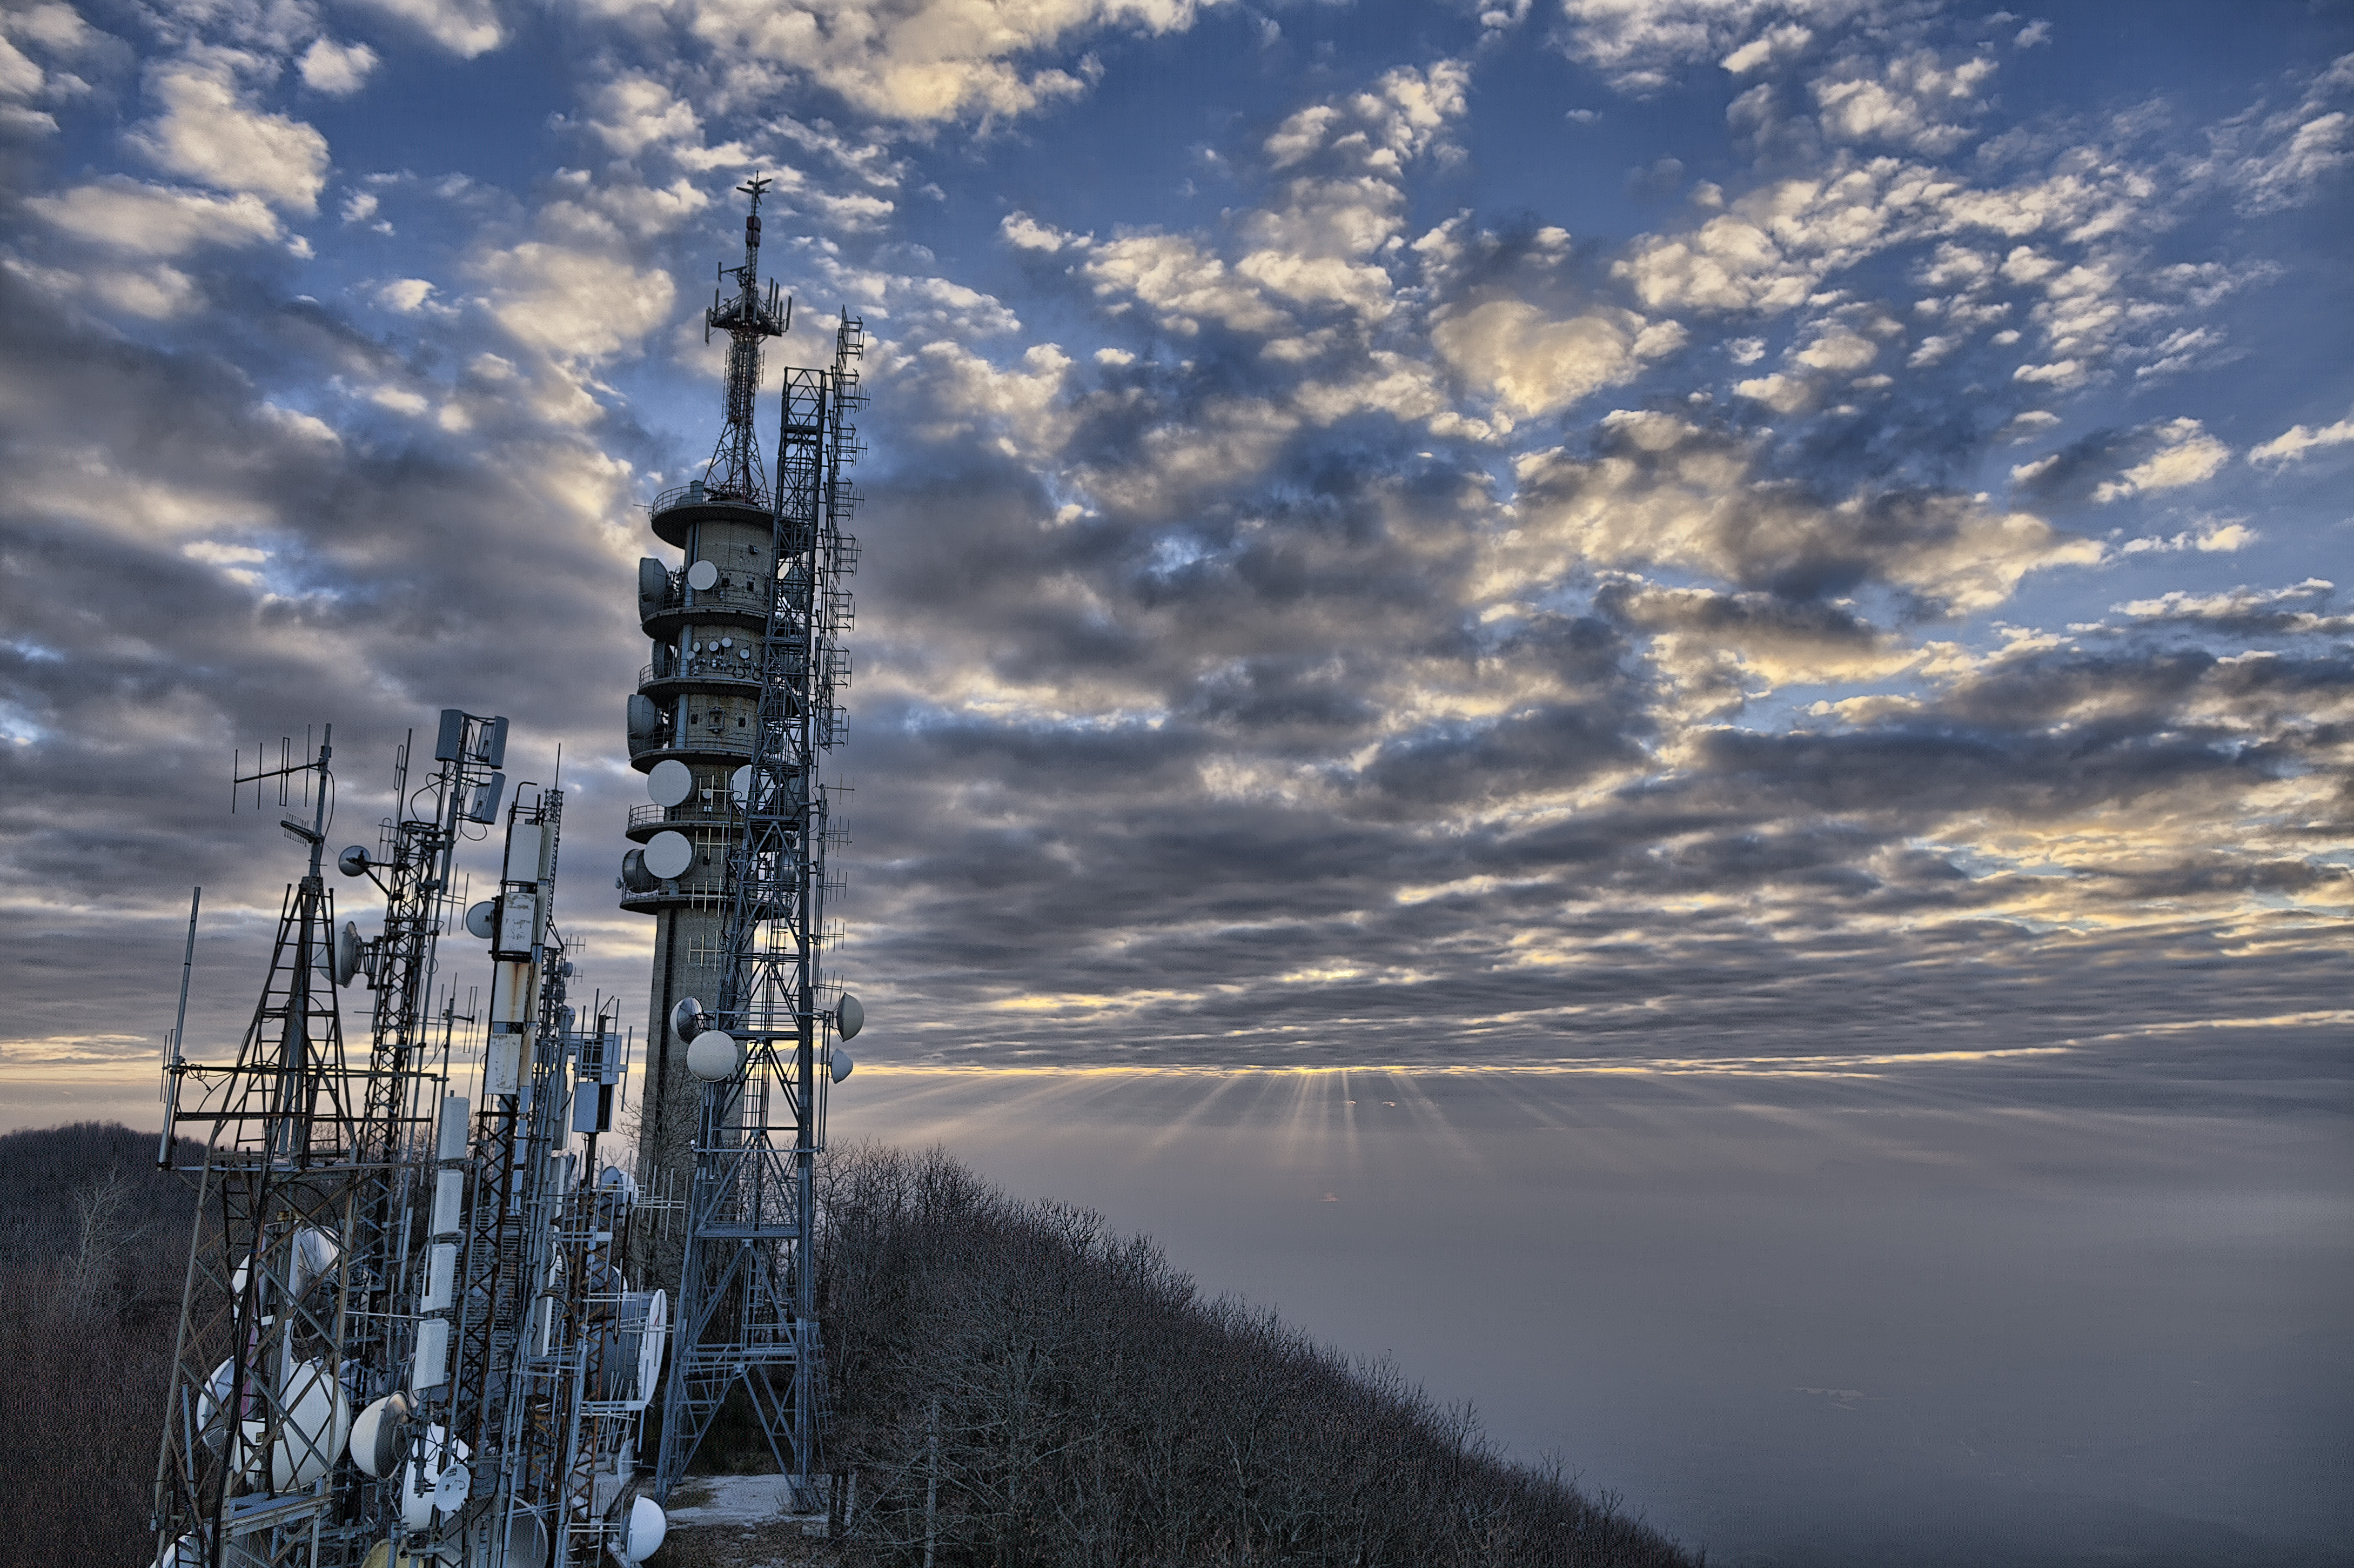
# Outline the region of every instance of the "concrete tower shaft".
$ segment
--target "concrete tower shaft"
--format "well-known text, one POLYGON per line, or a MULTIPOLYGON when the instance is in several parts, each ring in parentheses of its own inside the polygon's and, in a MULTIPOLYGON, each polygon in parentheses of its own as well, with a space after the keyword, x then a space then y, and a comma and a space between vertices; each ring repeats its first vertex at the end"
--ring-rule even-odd
POLYGON ((642 561, 639 611, 652 651, 630 705, 629 741, 632 766, 649 774, 663 761, 676 761, 692 773, 686 798, 673 807, 647 802, 630 812, 628 836, 642 846, 666 831, 684 835, 694 848, 693 863, 678 876, 662 877, 646 868, 642 849, 625 859, 621 906, 657 917, 646 1040, 650 1043, 640 1131, 642 1179, 683 1181, 694 1163, 692 1150, 702 1086, 686 1069, 684 1044, 668 1024, 672 1009, 688 996, 709 1007, 724 983, 729 959, 724 942, 730 901, 727 882, 737 813, 736 773, 752 761, 767 651, 765 636, 776 584, 772 514, 767 506, 712 496, 699 482, 658 501, 652 523, 658 538, 684 552, 677 570, 652 558, 642 561))

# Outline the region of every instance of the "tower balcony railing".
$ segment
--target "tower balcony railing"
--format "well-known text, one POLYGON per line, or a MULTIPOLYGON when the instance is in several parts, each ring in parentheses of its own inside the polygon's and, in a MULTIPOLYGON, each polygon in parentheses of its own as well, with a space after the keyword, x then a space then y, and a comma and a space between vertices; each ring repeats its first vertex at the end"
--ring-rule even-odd
POLYGON ((686 683, 697 685, 718 684, 745 687, 756 692, 762 683, 758 662, 729 659, 707 659, 694 656, 675 664, 668 673, 658 673, 654 663, 642 667, 637 682, 641 690, 657 684, 686 683))
POLYGON ((712 800, 707 805, 698 797, 672 808, 649 802, 633 807, 629 810, 625 831, 632 836, 642 832, 667 827, 727 828, 737 814, 732 803, 720 798, 722 791, 711 790, 712 800))
POLYGON ((708 487, 699 479, 659 493, 648 507, 649 514, 657 514, 688 504, 729 504, 751 507, 765 513, 772 510, 770 496, 763 493, 748 493, 724 486, 708 487))
POLYGON ((629 736, 630 755, 633 764, 647 760, 659 761, 673 756, 684 760, 698 757, 725 757, 740 761, 750 761, 755 733, 751 728, 714 730, 705 726, 693 726, 683 739, 669 732, 651 736, 632 735, 629 736))
POLYGON ((640 601, 641 624, 650 623, 660 618, 682 618, 702 613, 733 616, 748 616, 765 620, 772 606, 769 580, 735 574, 709 589, 688 589, 675 580, 658 599, 642 595, 640 601))

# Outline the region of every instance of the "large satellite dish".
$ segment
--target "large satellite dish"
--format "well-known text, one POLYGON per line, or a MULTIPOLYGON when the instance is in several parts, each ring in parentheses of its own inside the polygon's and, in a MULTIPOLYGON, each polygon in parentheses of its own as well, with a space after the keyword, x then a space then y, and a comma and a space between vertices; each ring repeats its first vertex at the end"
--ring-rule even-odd
POLYGON ((726 1030, 707 1029, 697 1033, 689 1046, 687 1060, 690 1072, 705 1082, 718 1082, 734 1077, 742 1065, 743 1054, 735 1038, 726 1030))
POLYGON ((716 564, 707 559, 695 561, 686 569, 685 579, 688 587, 697 591, 707 591, 716 583, 718 573, 716 564))
POLYGON ((661 880, 675 879, 688 871, 695 860, 694 843, 686 836, 674 831, 666 831, 655 835, 644 848, 644 866, 652 875, 661 880))
POLYGON ((649 774, 647 783, 649 795, 654 803, 666 809, 678 807, 690 797, 695 788, 693 770, 684 762, 672 758, 658 762, 649 774))
POLYGON ((274 1491, 284 1492, 306 1487, 327 1472, 345 1446, 350 1419, 348 1401, 338 1379, 323 1361, 313 1360, 300 1363, 288 1379, 283 1397, 285 1412, 271 1456, 271 1485, 274 1491))

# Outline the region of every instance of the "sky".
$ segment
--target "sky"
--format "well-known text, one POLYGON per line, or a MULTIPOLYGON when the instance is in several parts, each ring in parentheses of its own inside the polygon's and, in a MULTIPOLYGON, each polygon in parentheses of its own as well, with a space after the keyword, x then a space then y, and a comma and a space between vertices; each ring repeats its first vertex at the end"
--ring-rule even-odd
MULTIPOLYGON (((1564 1342, 1548 1307, 1512 1310, 1468 1361, 1427 1310, 1296 1275, 1297 1246, 1207 1223, 1349 1157, 1358 1075, 1413 1085, 1420 1215, 1609 1184, 1592 1141, 1529 1134, 1632 1105, 1659 1186, 1654 1258, 1719 1246, 1723 1203, 1770 1202, 1790 1277, 1819 1279, 1846 1245, 1803 1224, 1825 1181, 1886 1196, 1854 1244, 1918 1287, 1917 1237, 2039 1280, 2086 1330, 2127 1296, 2172 1333, 2268 1347, 2207 1442, 2303 1432, 2311 1314, 2348 1297, 2343 1218, 2354 804, 2354 10, 2341 5, 1960 7, 1917 0, 1532 0, 1416 5, 1129 0, 681 0, 529 6, 492 0, 7 1, 0 34, 0 1123, 107 1114, 150 1123, 192 884, 205 888, 190 1040, 235 1037, 297 855, 269 810, 228 813, 233 754, 334 726, 338 842, 372 842, 398 742, 445 705, 512 716, 511 776, 567 790, 559 915, 593 984, 641 1009, 652 927, 607 895, 642 787, 622 744, 646 500, 702 471, 718 427, 721 351, 700 330, 712 269, 738 260, 743 178, 770 175, 763 263, 797 303, 770 367, 826 362, 839 311, 865 322, 861 516, 836 972, 867 1004, 862 1136, 947 1138, 1005 1180, 1187 1241, 1207 1284, 1281 1297, 1308 1324, 1506 1399, 1516 1448, 1596 1438, 1659 1510, 1683 1481, 1782 1496, 1752 1461, 1776 1446, 1844 1465, 1803 1423, 1874 1420, 1863 1372, 1758 1371, 1796 1405, 1707 1407, 1734 1439, 1708 1465, 1645 1424, 1683 1345, 1728 1342, 1762 1297, 1726 1286, 1708 1318, 1636 1310, 1617 1427, 1546 1425, 1599 1382, 1527 1394, 1528 1348, 1564 1342), (2269 1239, 2262 1302, 2156 1298, 2135 1284, 2212 1267, 2248 1225, 2269 1239), (2113 1189, 2137 1214, 2247 1215, 2113 1258, 2099 1242, 2113 1189), (1939 1130, 1844 1153, 1844 1128, 1935 1109, 1939 1130), (1087 1141, 1169 1114, 1176 1142, 1087 1141)), ((2221 1502, 2117 1460, 2131 1499, 2354 1548, 2354 1520, 2249 1481, 2221 1502)), ((1962 1353, 1924 1327, 1907 1354, 2031 1398, 2066 1357, 1962 1353)), ((2121 1444, 2167 1337, 2076 1404, 2121 1444)), ((1505 1202, 1572 1259, 1601 1238, 1505 1202)), ((1517 1289, 1504 1243, 1452 1266, 1517 1289)), ((1691 1514, 1730 1551, 1772 1529, 1691 1514)))

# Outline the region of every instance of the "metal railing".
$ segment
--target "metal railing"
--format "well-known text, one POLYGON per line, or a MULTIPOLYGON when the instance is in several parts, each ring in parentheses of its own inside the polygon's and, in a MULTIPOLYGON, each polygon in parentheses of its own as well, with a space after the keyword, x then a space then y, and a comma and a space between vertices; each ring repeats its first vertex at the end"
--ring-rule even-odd
POLYGON ((714 503, 748 506, 765 512, 770 510, 770 501, 765 494, 748 496, 721 488, 707 488, 698 480, 660 493, 648 505, 649 515, 657 514, 681 505, 714 503))
POLYGON ((769 593, 763 588, 727 586, 698 590, 688 590, 675 578, 658 602, 641 601, 642 620, 658 614, 669 614, 705 609, 766 618, 769 609, 769 593))
POLYGON ((683 681, 737 684, 757 688, 761 683, 757 662, 736 661, 732 665, 713 664, 697 668, 697 662, 692 655, 684 667, 674 669, 667 674, 658 674, 653 664, 642 667, 637 683, 642 688, 655 682, 683 681))
POLYGON ((698 799, 674 807, 665 808, 651 802, 632 807, 628 813, 627 829, 635 830, 656 824, 684 824, 701 827, 726 826, 735 814, 732 805, 716 798, 720 792, 715 790, 713 803, 706 809, 698 799))

